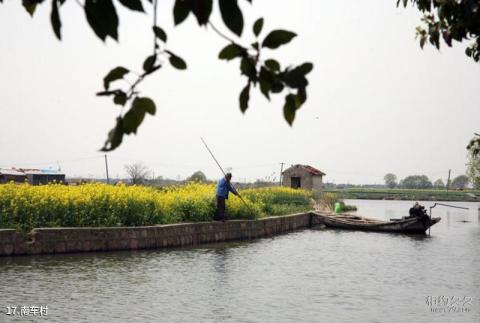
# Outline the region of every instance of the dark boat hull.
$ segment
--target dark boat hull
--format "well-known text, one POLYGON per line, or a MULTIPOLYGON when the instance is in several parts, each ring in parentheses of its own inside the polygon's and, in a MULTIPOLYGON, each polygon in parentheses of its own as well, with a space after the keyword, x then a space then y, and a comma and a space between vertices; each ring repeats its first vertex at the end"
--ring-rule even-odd
POLYGON ((383 221, 358 217, 359 216, 343 215, 339 216, 322 214, 316 213, 320 218, 320 223, 322 223, 328 227, 341 229, 366 231, 381 232, 392 232, 405 233, 424 234, 429 227, 439 222, 442 218, 432 218, 430 223, 429 219, 414 218, 402 219, 391 221, 383 221))

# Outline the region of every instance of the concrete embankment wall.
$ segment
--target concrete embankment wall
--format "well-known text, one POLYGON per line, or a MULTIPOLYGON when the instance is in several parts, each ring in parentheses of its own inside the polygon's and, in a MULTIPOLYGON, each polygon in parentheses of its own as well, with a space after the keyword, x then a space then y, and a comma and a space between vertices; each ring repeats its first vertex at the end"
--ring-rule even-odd
POLYGON ((98 251, 150 249, 189 246, 210 243, 247 240, 270 236, 308 227, 318 223, 314 213, 303 213, 291 215, 265 218, 257 220, 235 220, 224 222, 213 222, 185 223, 166 225, 135 227, 61 228, 41 228, 32 230, 29 234, 22 234, 10 229, 0 230, 0 256, 27 255, 98 251))

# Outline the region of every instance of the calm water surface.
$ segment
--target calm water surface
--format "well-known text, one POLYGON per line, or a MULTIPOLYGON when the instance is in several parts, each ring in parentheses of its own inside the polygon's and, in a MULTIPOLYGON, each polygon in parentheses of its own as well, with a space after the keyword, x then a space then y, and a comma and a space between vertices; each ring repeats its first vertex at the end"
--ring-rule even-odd
MULTIPOLYGON (((120 252, 0 258, 0 322, 34 320, 33 317, 12 317, 5 314, 7 306, 48 305, 48 316, 35 320, 49 322, 124 322, 128 321, 167 322, 480 322, 480 232, 478 203, 456 203, 452 204, 470 207, 469 211, 442 208, 434 209, 433 216, 442 216, 442 221, 433 227, 431 237, 329 230, 307 230, 247 243, 214 245, 197 248, 161 251, 120 252), (434 313, 426 300, 428 296, 459 299, 473 298, 462 313, 434 313)), ((358 205, 358 214, 379 218, 391 218, 405 216, 412 202, 394 201, 367 201, 351 200, 347 202, 358 205)), ((427 207, 433 202, 423 202, 427 207)))

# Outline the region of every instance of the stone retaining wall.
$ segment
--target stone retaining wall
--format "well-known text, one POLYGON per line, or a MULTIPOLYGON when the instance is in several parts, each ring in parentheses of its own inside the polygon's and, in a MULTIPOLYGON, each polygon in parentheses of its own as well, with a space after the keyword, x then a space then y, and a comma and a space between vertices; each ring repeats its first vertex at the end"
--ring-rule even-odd
POLYGON ((0 230, 0 256, 43 254, 100 251, 148 249, 189 246, 207 243, 247 240, 270 236, 312 226, 317 222, 314 212, 291 215, 265 218, 257 220, 235 220, 224 222, 206 222, 137 227, 101 227, 93 228, 89 227, 75 228, 41 228, 32 230, 29 234, 22 234, 10 229, 0 230))

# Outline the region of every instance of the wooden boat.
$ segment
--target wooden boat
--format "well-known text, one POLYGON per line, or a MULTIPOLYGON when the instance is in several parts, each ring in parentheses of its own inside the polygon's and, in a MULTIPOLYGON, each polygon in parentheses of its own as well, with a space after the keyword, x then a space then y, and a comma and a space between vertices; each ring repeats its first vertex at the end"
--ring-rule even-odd
POLYGON ((319 218, 319 223, 321 223, 328 227, 343 229, 382 232, 390 232, 407 233, 424 234, 429 227, 439 222, 442 219, 439 217, 432 218, 424 217, 425 218, 418 217, 398 219, 392 219, 388 221, 366 218, 354 215, 346 214, 341 214, 337 215, 333 214, 315 213, 319 218))

